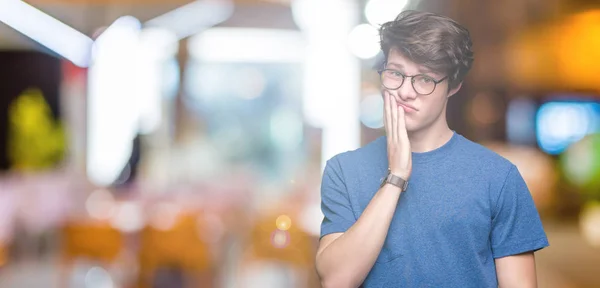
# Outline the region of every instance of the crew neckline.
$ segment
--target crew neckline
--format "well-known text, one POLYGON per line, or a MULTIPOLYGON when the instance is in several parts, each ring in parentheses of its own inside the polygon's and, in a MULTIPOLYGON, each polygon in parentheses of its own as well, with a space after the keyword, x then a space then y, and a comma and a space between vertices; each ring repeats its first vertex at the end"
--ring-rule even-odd
MULTIPOLYGON (((461 135, 456 132, 457 131, 452 130, 453 133, 451 138, 445 143, 441 146, 433 150, 428 151, 424 152, 412 152, 412 163, 425 163, 441 159, 447 157, 451 152, 453 148, 460 139, 461 135)), ((387 144, 387 136, 384 135, 380 138, 382 143, 384 152, 388 150, 386 148, 387 144)), ((384 153, 385 160, 387 161, 387 153, 384 153)))
POLYGON ((428 151, 424 152, 412 152, 412 157, 413 163, 423 163, 441 159, 449 155, 452 149, 459 140, 460 135, 456 131, 452 130, 453 133, 451 138, 445 143, 441 146, 433 150, 428 151))

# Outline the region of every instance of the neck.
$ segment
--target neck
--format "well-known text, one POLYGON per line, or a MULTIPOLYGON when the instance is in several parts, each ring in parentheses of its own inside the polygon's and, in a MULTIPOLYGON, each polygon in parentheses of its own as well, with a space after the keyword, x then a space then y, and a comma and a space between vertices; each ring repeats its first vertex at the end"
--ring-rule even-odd
POLYGON ((411 148, 412 152, 420 153, 427 152, 434 150, 442 146, 450 140, 454 132, 449 128, 446 120, 444 115, 440 115, 439 119, 429 126, 425 127, 422 129, 408 132, 409 142, 410 140, 411 148))

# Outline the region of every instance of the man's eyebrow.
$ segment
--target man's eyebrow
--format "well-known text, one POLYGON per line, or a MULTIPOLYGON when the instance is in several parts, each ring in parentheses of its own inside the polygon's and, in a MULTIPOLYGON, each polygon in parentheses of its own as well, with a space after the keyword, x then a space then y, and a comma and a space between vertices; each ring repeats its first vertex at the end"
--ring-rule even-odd
POLYGON ((420 68, 419 71, 420 73, 427 74, 438 74, 433 71, 427 68, 420 68))
MULTIPOLYGON (((422 67, 417 71, 421 74, 432 74, 435 76, 439 76, 438 73, 435 72, 425 67, 422 67)), ((386 68, 393 66, 393 68, 400 69, 404 69, 404 66, 401 64, 392 62, 388 62, 386 66, 386 68)))
POLYGON ((404 68, 403 65, 391 62, 392 63, 387 63, 387 67, 393 66, 399 69, 403 69, 404 68))

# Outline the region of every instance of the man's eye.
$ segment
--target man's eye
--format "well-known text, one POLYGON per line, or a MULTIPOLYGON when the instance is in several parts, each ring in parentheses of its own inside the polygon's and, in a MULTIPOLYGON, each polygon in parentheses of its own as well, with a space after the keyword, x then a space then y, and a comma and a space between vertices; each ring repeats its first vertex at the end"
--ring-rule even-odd
POLYGON ((427 84, 433 82, 433 79, 428 77, 422 77, 421 79, 421 83, 422 82, 427 84))

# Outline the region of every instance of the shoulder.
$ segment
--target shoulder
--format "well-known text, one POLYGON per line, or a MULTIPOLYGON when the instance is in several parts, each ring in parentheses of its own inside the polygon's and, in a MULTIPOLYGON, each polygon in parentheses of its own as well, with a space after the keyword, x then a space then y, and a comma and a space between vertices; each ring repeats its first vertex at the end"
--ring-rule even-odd
POLYGON ((455 161, 459 161, 463 165, 488 175, 492 175, 500 181, 504 180, 509 173, 517 167, 511 161, 494 151, 461 135, 458 150, 455 156, 455 161))
POLYGON ((506 158, 491 149, 480 144, 467 139, 463 137, 461 140, 460 151, 455 156, 454 160, 460 163, 459 167, 464 167, 460 173, 464 173, 470 179, 483 185, 489 193, 490 207, 496 207, 501 195, 508 197, 515 193, 520 193, 527 190, 526 185, 516 165, 506 158), (510 192, 506 193, 507 189, 510 192))

